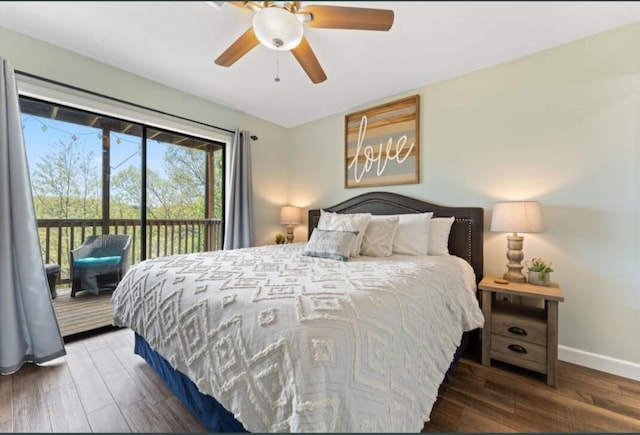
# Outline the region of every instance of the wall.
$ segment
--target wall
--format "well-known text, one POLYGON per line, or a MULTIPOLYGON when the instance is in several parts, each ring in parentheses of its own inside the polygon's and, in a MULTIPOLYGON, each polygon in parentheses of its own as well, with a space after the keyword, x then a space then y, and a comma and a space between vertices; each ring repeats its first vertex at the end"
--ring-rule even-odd
MULTIPOLYGON (((420 184, 393 187, 344 189, 344 113, 294 128, 289 131, 289 202, 304 207, 326 207, 366 191, 387 190, 446 205, 482 206, 485 210, 485 273, 502 274, 506 269, 506 235, 488 232, 492 203, 502 200, 538 200, 543 208, 544 233, 525 235, 525 258, 539 256, 554 262, 553 279, 559 282, 566 298, 560 307, 560 358, 640 379, 640 266, 639 178, 640 174, 640 56, 632 55, 640 42, 640 24, 635 24, 526 57, 369 104, 354 111, 413 94, 421 95, 420 184)), ((307 236, 304 225, 295 229, 298 240, 307 236)))
POLYGON ((248 115, 154 82, 7 29, 0 26, 0 56, 10 61, 14 69, 44 77, 67 84, 194 120, 223 127, 232 130, 236 129, 247 130, 259 138, 252 146, 256 243, 261 244, 272 243, 274 234, 283 230, 279 222, 279 207, 287 201, 286 164, 278 157, 286 153, 286 129, 248 115))

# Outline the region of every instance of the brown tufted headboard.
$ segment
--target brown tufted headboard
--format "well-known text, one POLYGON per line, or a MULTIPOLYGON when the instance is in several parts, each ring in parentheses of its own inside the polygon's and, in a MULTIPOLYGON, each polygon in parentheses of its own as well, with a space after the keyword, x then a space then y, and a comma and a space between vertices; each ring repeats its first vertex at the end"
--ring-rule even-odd
MULTIPOLYGON (((324 210, 337 213, 368 213, 380 215, 433 212, 435 217, 455 217, 451 230, 449 240, 449 250, 451 254, 462 258, 469 262, 474 270, 477 282, 483 278, 483 225, 484 213, 482 208, 476 207, 454 207, 440 206, 402 195, 388 192, 371 192, 362 194, 333 206, 324 208, 324 210)), ((308 213, 308 231, 309 237, 317 225, 320 215, 320 209, 311 209, 308 213)))

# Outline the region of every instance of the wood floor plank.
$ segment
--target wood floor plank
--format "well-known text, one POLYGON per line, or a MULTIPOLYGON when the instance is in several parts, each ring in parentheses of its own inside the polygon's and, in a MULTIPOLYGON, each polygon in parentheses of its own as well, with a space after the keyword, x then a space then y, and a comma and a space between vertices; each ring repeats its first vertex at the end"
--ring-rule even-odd
POLYGON ((89 354, 92 354, 94 351, 105 348, 107 347, 107 343, 104 337, 105 334, 99 334, 101 335, 96 335, 82 340, 83 345, 89 354))
POLYGON ((106 348, 96 352, 94 363, 102 358, 101 365, 106 365, 106 367, 98 369, 112 396, 120 408, 125 408, 136 402, 143 400, 144 396, 135 382, 113 354, 110 348, 106 348), (109 361, 114 362, 111 364, 105 364, 104 361, 109 361))
POLYGON ((43 391, 46 392, 63 387, 73 385, 73 380, 69 371, 66 357, 61 357, 38 366, 33 365, 34 369, 37 374, 39 383, 43 391))
POLYGON ((126 433, 131 432, 131 429, 123 416, 119 407, 116 404, 112 404, 87 414, 87 416, 92 432, 121 433, 126 433))
POLYGON ((486 385, 487 391, 503 392, 506 398, 509 393, 511 396, 510 400, 523 406, 535 406, 539 408, 548 415, 565 415, 570 405, 568 400, 551 391, 538 391, 526 385, 518 385, 497 375, 492 381, 488 381, 486 385))
POLYGON ((12 431, 13 410, 12 397, 12 375, 4 376, 0 375, 0 432, 12 431))
POLYGON ((445 386, 447 388, 451 388, 460 391, 465 391, 466 395, 477 401, 483 403, 490 404, 507 412, 513 414, 515 410, 515 407, 508 394, 485 388, 486 380, 480 383, 466 382, 466 379, 460 379, 456 377, 451 379, 445 386))
POLYGON ((636 398, 640 397, 640 381, 639 383, 638 381, 636 385, 624 384, 620 384, 619 389, 620 387, 621 394, 628 397, 636 398))
POLYGON ((430 421, 424 425, 423 431, 436 432, 444 432, 443 428, 447 428, 446 432, 455 432, 457 431, 464 407, 454 403, 445 398, 436 401, 432 409, 430 421))
POLYGON ((86 412, 89 413, 103 407, 114 403, 114 400, 102 377, 100 375, 86 348, 73 353, 73 358, 69 357, 67 359, 69 369, 81 401, 86 412))
POLYGON ((80 351, 84 352, 86 349, 82 341, 83 340, 75 340, 77 341, 66 342, 65 345, 65 350, 67 354, 68 355, 76 353, 80 351))
POLYGON ((631 417, 600 408, 596 406, 590 406, 581 403, 572 410, 573 422, 586 422, 591 425, 599 431, 610 432, 635 433, 640 432, 640 421, 631 417))
POLYGON ((504 431, 506 427, 511 431, 526 432, 549 431, 549 428, 545 426, 545 422, 534 422, 515 416, 515 403, 509 403, 508 406, 500 405, 494 402, 488 401, 477 401, 477 394, 468 395, 464 392, 453 388, 447 388, 446 393, 446 397, 454 403, 464 407, 463 416, 469 411, 474 411, 472 415, 477 416, 477 414, 491 416, 491 420, 501 428, 495 430, 504 431))
POLYGON ((633 397, 628 397, 621 394, 613 394, 606 392, 594 392, 592 395, 594 405, 614 412, 632 417, 636 419, 640 420, 640 395, 633 397))
POLYGON ((76 389, 73 385, 50 390, 46 395, 46 402, 53 432, 87 432, 91 430, 84 410, 76 389))
POLYGON ((133 334, 131 330, 127 329, 122 329, 112 333, 104 334, 105 340, 107 344, 112 350, 116 350, 123 347, 129 349, 133 349, 133 334))
POLYGON ((479 427, 484 432, 519 432, 518 430, 497 421, 491 415, 471 409, 465 408, 463 411, 461 419, 460 430, 464 432, 477 432, 479 427))
POLYGON ((153 405, 143 400, 136 403, 122 410, 123 415, 129 426, 134 432, 161 432, 165 431, 170 432, 163 421, 154 410, 153 405))
POLYGON ((157 417, 162 423, 162 427, 171 432, 177 432, 181 433, 188 432, 207 432, 207 429, 193 417, 189 410, 184 407, 175 396, 173 396, 155 404, 152 408, 157 417))
POLYGON ((37 373, 34 374, 32 365, 27 365, 17 373, 13 375, 12 389, 13 403, 13 430, 17 432, 51 432, 52 428, 48 413, 48 409, 45 398, 45 394, 39 384, 39 377, 37 373))
POLYGON ((544 411, 538 406, 539 402, 529 403, 531 402, 524 403, 520 400, 516 401, 515 418, 529 422, 531 426, 535 428, 534 430, 538 432, 571 432, 573 427, 573 426, 569 418, 563 413, 551 413, 544 411))
POLYGON ((147 364, 143 359, 133 353, 133 349, 120 348, 113 352, 125 368, 146 400, 158 402, 163 400, 167 397, 172 394, 163 382, 147 364))
POLYGON ((501 394, 489 391, 486 394, 481 391, 476 391, 469 389, 465 389, 462 384, 450 382, 442 387, 442 391, 446 394, 450 401, 466 408, 472 406, 486 406, 495 412, 502 411, 512 415, 515 411, 515 406, 511 401, 507 400, 501 394))

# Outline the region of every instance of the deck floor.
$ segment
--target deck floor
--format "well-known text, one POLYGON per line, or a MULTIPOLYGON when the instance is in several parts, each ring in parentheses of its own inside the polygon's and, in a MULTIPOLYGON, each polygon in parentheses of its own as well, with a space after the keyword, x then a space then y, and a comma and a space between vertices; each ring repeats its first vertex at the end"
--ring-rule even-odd
POLYGON ((71 288, 57 288, 57 298, 52 300, 55 312, 62 336, 66 337, 77 334, 112 325, 112 314, 111 297, 114 290, 102 290, 97 296, 86 291, 78 292, 75 298, 70 297, 71 288))

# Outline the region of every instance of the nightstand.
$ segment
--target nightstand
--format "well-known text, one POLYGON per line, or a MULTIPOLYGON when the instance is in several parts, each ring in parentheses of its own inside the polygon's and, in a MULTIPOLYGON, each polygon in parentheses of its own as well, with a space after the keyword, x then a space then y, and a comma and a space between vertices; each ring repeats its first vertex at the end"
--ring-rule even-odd
POLYGON ((485 323, 482 333, 482 364, 489 366, 492 359, 498 360, 547 375, 547 385, 557 386, 558 320, 558 302, 565 301, 562 292, 558 285, 553 282, 550 287, 519 283, 498 284, 494 280, 500 278, 493 276, 485 276, 478 286, 481 293, 482 310, 485 318, 485 323), (544 300, 544 309, 520 304, 515 304, 497 300, 496 293, 507 294, 544 300))

